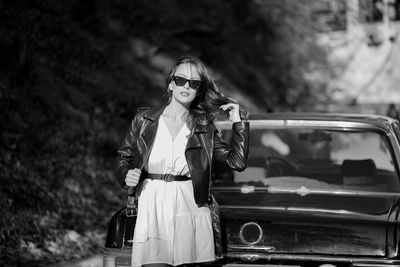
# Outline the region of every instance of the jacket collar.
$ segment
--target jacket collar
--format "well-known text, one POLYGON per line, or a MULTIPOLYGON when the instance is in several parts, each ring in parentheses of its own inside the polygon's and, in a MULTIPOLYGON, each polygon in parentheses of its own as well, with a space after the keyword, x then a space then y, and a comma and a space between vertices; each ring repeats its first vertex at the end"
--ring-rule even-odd
MULTIPOLYGON (((166 106, 165 104, 155 108, 149 109, 143 116, 144 118, 157 123, 166 106)), ((207 133, 208 131, 207 127, 208 123, 208 122, 205 117, 202 117, 199 122, 195 125, 194 133, 207 133)))
POLYGON ((158 121, 166 106, 165 104, 158 107, 149 109, 143 116, 146 119, 150 120, 154 122, 156 122, 158 121))

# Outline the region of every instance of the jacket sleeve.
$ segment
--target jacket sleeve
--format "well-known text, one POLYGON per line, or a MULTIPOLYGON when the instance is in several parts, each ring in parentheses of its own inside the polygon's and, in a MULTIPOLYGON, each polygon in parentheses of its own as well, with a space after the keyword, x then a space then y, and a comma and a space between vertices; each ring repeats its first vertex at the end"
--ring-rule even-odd
POLYGON ((127 188, 125 183, 125 179, 126 175, 129 170, 134 168, 135 157, 137 157, 136 150, 137 152, 136 145, 136 141, 138 134, 140 130, 140 116, 137 114, 132 121, 131 125, 128 130, 117 152, 118 154, 115 167, 115 175, 119 182, 123 188, 127 188))
POLYGON ((217 130, 215 128, 214 141, 214 159, 219 162, 237 171, 243 171, 247 166, 247 162, 249 147, 249 123, 246 121, 242 121, 233 123, 232 128, 232 138, 230 144, 225 143, 217 130))

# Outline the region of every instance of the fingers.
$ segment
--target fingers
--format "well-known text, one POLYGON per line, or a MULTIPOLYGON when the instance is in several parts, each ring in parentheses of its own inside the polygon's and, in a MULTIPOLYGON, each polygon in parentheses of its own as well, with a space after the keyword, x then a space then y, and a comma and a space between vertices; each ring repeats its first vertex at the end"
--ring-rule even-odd
POLYGON ((221 105, 220 108, 224 111, 230 111, 234 109, 239 109, 239 105, 234 103, 229 103, 227 104, 221 105))
POLYGON ((239 105, 234 103, 229 103, 220 106, 221 110, 228 112, 229 112, 229 120, 233 122, 237 122, 241 121, 239 110, 240 110, 239 105))
POLYGON ((139 181, 141 174, 141 170, 136 168, 132 170, 129 170, 127 174, 126 175, 125 180, 125 184, 129 187, 133 187, 137 185, 139 181))

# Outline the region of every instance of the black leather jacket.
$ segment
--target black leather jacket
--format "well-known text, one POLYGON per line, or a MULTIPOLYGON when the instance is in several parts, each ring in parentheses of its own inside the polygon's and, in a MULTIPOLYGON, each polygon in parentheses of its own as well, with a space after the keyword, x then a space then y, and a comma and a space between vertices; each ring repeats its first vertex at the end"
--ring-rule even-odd
MULTIPOLYGON (((230 145, 226 144, 219 135, 214 124, 204 120, 200 123, 195 125, 193 133, 189 138, 186 146, 185 153, 193 185, 195 200, 198 206, 202 206, 210 201, 210 195, 209 195, 212 165, 213 160, 219 161, 233 169, 239 171, 244 170, 247 165, 247 161, 249 142, 249 122, 239 122, 233 123, 233 137, 230 145)), ((125 176, 129 169, 138 168, 147 173, 148 167, 148 161, 157 130, 159 119, 165 107, 165 105, 157 108, 141 110, 137 113, 133 120, 130 128, 118 150, 118 157, 116 167, 116 175, 122 186, 125 186, 125 176)))

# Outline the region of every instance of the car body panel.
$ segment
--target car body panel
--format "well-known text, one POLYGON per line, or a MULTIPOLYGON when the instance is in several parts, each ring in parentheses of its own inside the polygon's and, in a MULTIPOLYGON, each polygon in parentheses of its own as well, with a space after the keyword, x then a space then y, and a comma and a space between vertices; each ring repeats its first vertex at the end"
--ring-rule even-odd
MULTIPOLYGON (((243 172, 226 173, 219 166, 215 167, 211 192, 219 204, 224 248, 224 258, 213 265, 240 266, 256 265, 273 266, 316 266, 328 263, 338 266, 400 266, 399 247, 400 235, 399 220, 400 186, 399 178, 400 154, 400 129, 398 121, 382 116, 362 114, 274 113, 250 115, 250 142, 249 167, 243 172)), ((111 219, 104 253, 105 259, 123 266, 129 266, 133 231, 135 218, 127 218, 123 208, 111 219)), ((227 121, 220 121, 215 124, 228 143, 231 123, 227 121)))
POLYGON ((234 246, 245 245, 240 240, 238 234, 242 225, 247 222, 256 222, 263 228, 263 240, 247 250, 257 250, 256 246, 273 246, 273 252, 307 253, 345 255, 385 256, 386 244, 386 227, 394 227, 396 222, 388 222, 389 215, 397 198, 388 199, 384 198, 354 197, 350 196, 314 195, 303 196, 292 194, 263 194, 257 193, 240 195, 229 193, 229 198, 236 201, 223 201, 228 197, 214 191, 214 197, 218 199, 221 211, 221 217, 224 218, 225 227, 230 229, 229 233, 237 233, 228 237, 228 249, 234 246), (249 205, 240 204, 245 203, 249 205))

